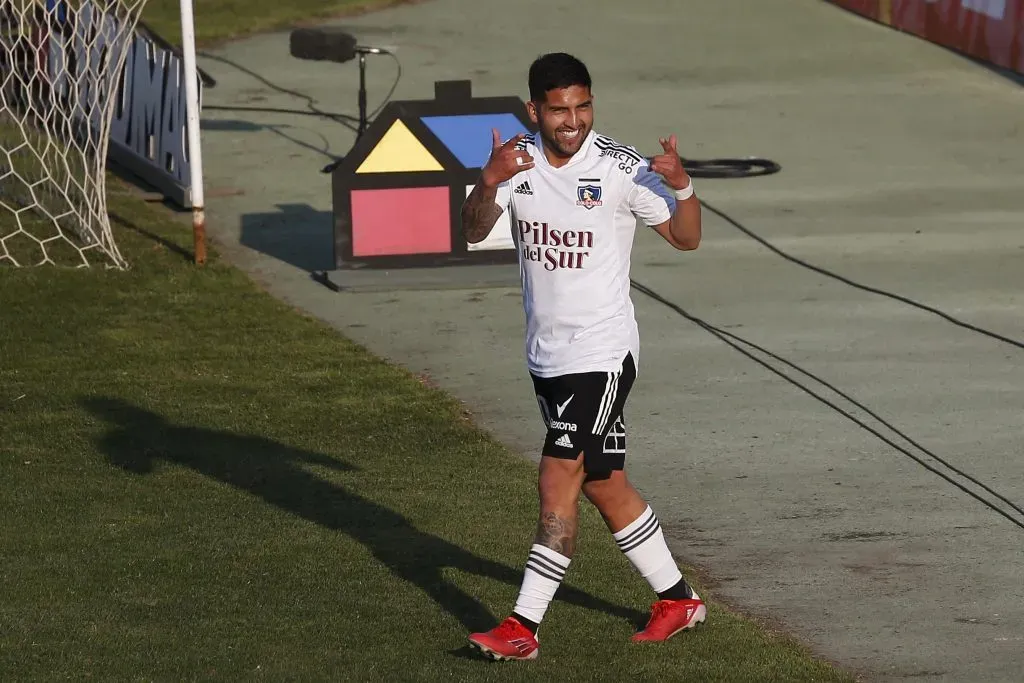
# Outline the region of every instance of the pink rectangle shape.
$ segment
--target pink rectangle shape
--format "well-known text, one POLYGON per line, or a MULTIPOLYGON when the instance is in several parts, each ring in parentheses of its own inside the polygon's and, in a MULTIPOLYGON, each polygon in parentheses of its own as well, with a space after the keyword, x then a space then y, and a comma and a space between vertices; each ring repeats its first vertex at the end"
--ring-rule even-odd
POLYGON ((451 239, 450 195, 448 187, 426 187, 371 190, 353 190, 351 196, 352 236, 353 256, 372 256, 435 253, 451 253, 451 239))

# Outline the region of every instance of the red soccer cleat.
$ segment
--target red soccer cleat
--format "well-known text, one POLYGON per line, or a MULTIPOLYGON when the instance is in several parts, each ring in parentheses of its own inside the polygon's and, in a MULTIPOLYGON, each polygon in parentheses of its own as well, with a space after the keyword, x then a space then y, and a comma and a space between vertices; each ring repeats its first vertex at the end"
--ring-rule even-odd
POLYGON ((539 643, 534 634, 513 617, 508 617, 497 627, 487 632, 470 634, 469 639, 470 643, 486 657, 496 660, 527 660, 537 658, 539 653, 539 643))
POLYGON ((695 597, 695 599, 667 600, 661 600, 653 604, 650 619, 644 630, 634 635, 631 640, 635 642, 654 641, 664 641, 683 630, 690 629, 705 621, 707 610, 703 601, 695 597))

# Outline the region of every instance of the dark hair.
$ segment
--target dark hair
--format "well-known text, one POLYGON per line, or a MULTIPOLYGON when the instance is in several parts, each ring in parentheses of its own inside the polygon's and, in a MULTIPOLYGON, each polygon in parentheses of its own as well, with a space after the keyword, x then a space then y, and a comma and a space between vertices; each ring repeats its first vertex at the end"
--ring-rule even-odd
POLYGON ((528 80, 531 101, 539 102, 545 100, 547 92, 553 89, 567 88, 576 85, 590 89, 592 85, 591 77, 587 68, 582 61, 571 55, 564 53, 549 53, 537 58, 530 66, 528 80))

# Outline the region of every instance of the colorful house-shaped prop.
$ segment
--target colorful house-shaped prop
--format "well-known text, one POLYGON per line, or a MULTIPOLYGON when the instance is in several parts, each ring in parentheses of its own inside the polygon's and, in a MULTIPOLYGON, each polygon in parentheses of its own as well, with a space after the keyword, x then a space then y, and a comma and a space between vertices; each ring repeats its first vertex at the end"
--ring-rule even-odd
POLYGON ((503 141, 519 133, 536 132, 526 114, 525 103, 518 97, 472 98, 470 81, 435 82, 435 100, 390 102, 333 172, 334 254, 336 268, 399 268, 454 265, 514 263, 517 258, 507 213, 484 242, 469 246, 462 236, 460 209, 490 153, 493 128, 497 128, 503 141))

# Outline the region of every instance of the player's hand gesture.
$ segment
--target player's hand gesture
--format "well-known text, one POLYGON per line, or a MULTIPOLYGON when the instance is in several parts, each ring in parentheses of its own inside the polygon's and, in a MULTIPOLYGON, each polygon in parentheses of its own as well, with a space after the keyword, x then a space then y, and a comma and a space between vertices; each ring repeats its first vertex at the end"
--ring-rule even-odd
POLYGON ((534 159, 524 150, 516 150, 515 147, 526 135, 518 134, 503 144, 501 143, 498 129, 492 129, 492 152, 490 157, 482 171, 482 180, 487 186, 495 187, 513 177, 518 173, 534 166, 534 159))
POLYGON ((653 157, 650 163, 651 170, 656 172, 663 176, 668 185, 677 190, 685 189, 690 184, 690 178, 684 168, 676 147, 677 143, 676 135, 672 135, 668 139, 660 138, 664 153, 653 157))

